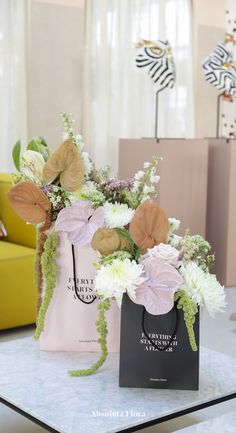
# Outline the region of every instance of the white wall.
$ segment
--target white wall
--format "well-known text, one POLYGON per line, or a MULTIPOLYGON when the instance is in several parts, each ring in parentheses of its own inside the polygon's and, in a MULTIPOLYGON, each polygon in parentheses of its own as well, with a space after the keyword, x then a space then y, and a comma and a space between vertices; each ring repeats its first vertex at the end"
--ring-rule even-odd
MULTIPOLYGON (((80 126, 82 122, 83 90, 82 82, 84 61, 84 5, 86 0, 31 0, 31 29, 29 73, 28 85, 29 89, 29 137, 43 134, 51 146, 56 146, 61 141, 61 123, 58 115, 60 111, 71 111, 76 117, 80 126)), ((204 76, 201 65, 203 59, 208 56, 218 41, 222 40, 225 32, 225 18, 226 0, 193 0, 193 45, 195 61, 194 65, 195 111, 195 127, 196 137, 214 136, 216 125, 216 106, 217 90, 205 82, 204 76)))
POLYGON ((62 110, 72 112, 81 125, 82 98, 83 55, 84 41, 84 2, 80 0, 32 0, 31 4, 30 17, 30 28, 28 86, 29 98, 28 103, 29 137, 40 135, 44 135, 50 146, 54 147, 61 143, 62 129, 59 114, 62 110))
POLYGON ((225 26, 225 20, 226 0, 193 0, 194 34, 194 57, 195 61, 194 68, 195 107, 195 132, 197 138, 206 137, 212 137, 216 135, 216 109, 218 90, 206 82, 204 76, 201 64, 203 59, 207 57, 210 54, 217 43, 224 40, 225 26))

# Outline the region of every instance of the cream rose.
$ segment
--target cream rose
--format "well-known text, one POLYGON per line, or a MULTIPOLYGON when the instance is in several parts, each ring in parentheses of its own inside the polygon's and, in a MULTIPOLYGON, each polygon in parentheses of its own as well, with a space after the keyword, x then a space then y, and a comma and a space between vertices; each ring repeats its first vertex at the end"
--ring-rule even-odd
POLYGON ((177 267, 180 262, 179 261, 179 251, 175 248, 170 245, 162 243, 158 245, 153 247, 154 248, 148 249, 147 255, 152 258, 157 257, 161 258, 170 264, 175 267, 177 267))

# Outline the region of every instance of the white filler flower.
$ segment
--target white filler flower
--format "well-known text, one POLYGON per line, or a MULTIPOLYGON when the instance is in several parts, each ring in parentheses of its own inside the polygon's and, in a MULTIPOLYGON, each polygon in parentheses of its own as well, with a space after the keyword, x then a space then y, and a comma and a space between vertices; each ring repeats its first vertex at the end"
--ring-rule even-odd
POLYGON ((110 228, 121 227, 123 227, 130 223, 131 220, 135 212, 133 209, 129 208, 127 204, 111 203, 106 202, 103 207, 104 211, 105 225, 110 228))
POLYGON ((190 262, 181 268, 181 273, 184 279, 184 285, 183 287, 193 300, 201 306, 205 307, 209 314, 214 317, 217 312, 223 311, 226 305, 225 298, 225 292, 224 288, 217 280, 215 275, 205 272, 193 262, 190 262))
POLYGON ((180 220, 170 217, 168 220, 169 221, 170 229, 170 230, 172 233, 178 230, 179 230, 180 224, 181 223, 180 220))
POLYGON ((133 299, 135 299, 135 292, 137 287, 145 281, 145 279, 142 275, 144 270, 142 265, 138 264, 133 260, 125 259, 126 260, 115 259, 113 262, 107 265, 103 265, 97 272, 95 279, 95 289, 97 293, 105 298, 115 298, 120 306, 122 299, 124 293, 127 292, 129 296, 133 299))

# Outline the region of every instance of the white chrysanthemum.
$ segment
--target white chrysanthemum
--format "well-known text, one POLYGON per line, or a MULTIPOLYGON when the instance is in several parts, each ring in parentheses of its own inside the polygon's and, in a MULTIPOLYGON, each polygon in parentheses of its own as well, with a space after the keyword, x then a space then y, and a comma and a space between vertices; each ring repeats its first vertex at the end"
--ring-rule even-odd
POLYGON ((159 245, 152 247, 154 248, 148 249, 147 255, 152 258, 161 258, 173 266, 177 267, 180 264, 179 259, 179 251, 170 245, 161 243, 159 245))
POLYGON ((226 305, 225 298, 225 292, 224 288, 217 280, 215 275, 208 273, 204 272, 195 262, 189 262, 181 268, 181 273, 185 282, 183 287, 192 299, 199 305, 205 307, 209 314, 214 317, 217 312, 223 311, 226 305))
POLYGON ((129 208, 127 204, 112 203, 106 202, 103 207, 104 209, 104 213, 105 223, 106 227, 112 228, 119 227, 123 227, 130 223, 131 220, 135 212, 136 211, 130 208, 129 208))
POLYGON ((97 272, 95 279, 95 289, 98 294, 105 298, 115 298, 120 305, 124 293, 127 292, 131 298, 135 299, 135 292, 137 287, 145 281, 145 279, 142 275, 144 270, 142 265, 138 264, 133 260, 125 259, 126 260, 115 259, 113 262, 107 265, 103 265, 97 272))

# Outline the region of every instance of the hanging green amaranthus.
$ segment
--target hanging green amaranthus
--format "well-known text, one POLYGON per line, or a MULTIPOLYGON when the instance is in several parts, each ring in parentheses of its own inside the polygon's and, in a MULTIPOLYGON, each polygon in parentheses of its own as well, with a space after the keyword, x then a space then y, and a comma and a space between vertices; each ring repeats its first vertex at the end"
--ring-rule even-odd
POLYGON ((191 347, 193 351, 197 351, 198 349, 195 338, 194 328, 193 328, 195 321, 195 316, 198 311, 198 307, 194 300, 190 298, 188 294, 183 290, 178 290, 175 294, 175 300, 177 303, 177 307, 178 309, 182 309, 184 313, 184 319, 188 334, 191 347))
POLYGON ((57 254, 58 236, 54 233, 48 234, 48 236, 44 244, 44 251, 41 258, 42 272, 44 277, 45 283, 45 291, 42 303, 39 312, 37 322, 37 327, 35 333, 35 339, 38 340, 40 336, 44 329, 44 326, 46 314, 53 295, 56 284, 57 271, 58 267, 55 261, 57 254))
POLYGON ((107 347, 107 337, 108 331, 105 313, 109 310, 110 306, 110 299, 105 299, 98 303, 98 319, 96 323, 97 331, 99 335, 98 341, 101 347, 101 355, 99 359, 88 369, 76 370, 72 370, 68 372, 70 376, 75 376, 73 377, 82 376, 86 376, 94 374, 104 363, 106 360, 108 352, 107 347))

